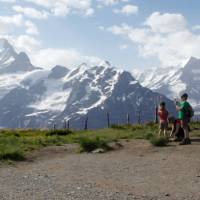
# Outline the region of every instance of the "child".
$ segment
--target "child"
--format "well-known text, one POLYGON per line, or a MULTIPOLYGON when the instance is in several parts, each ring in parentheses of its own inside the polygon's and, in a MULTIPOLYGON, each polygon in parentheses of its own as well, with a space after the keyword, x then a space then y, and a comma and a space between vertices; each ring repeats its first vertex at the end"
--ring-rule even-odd
POLYGON ((159 135, 160 137, 163 130, 163 132, 165 137, 168 137, 167 132, 168 124, 168 120, 169 112, 167 111, 165 102, 161 102, 159 106, 158 113, 159 118, 160 118, 159 122, 160 122, 159 131, 159 135))
POLYGON ((172 123, 172 129, 170 134, 170 138, 171 137, 175 139, 172 141, 182 141, 184 138, 184 131, 181 126, 181 122, 180 120, 173 117, 169 117, 168 119, 169 123, 172 123))
POLYGON ((191 141, 189 135, 189 123, 194 114, 194 111, 190 104, 187 102, 188 96, 188 95, 189 94, 185 93, 181 96, 181 100, 180 102, 176 100, 176 108, 178 112, 179 118, 181 122, 181 127, 183 128, 184 132, 184 136, 185 136, 183 140, 180 144, 180 145, 184 145, 191 144, 191 141))

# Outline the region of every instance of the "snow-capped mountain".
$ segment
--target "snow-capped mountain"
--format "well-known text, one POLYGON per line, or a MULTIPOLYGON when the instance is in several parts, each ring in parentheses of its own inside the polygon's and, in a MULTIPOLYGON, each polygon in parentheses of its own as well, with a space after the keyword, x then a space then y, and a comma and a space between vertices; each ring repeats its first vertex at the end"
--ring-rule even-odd
POLYGON ((200 82, 200 59, 199 59, 192 57, 187 63, 184 67, 180 68, 180 67, 158 68, 157 69, 147 70, 141 73, 142 72, 137 72, 133 73, 138 81, 145 87, 147 87, 156 92, 158 92, 165 95, 169 98, 173 99, 179 97, 181 93, 188 92, 190 99, 188 100, 192 103, 196 110, 196 114, 199 114, 200 108, 200 86, 199 88, 200 82))
POLYGON ((141 109, 141 118, 142 122, 152 121, 154 118, 155 106, 155 102, 162 99, 167 102, 169 108, 173 113, 174 107, 174 103, 164 96, 150 90, 140 85, 130 73, 125 71, 114 68, 110 63, 106 61, 94 66, 89 66, 84 63, 77 67, 70 70, 62 66, 56 66, 50 70, 38 69, 36 68, 23 74, 25 75, 17 80, 16 78, 10 79, 11 75, 7 73, 0 76, 7 77, 8 82, 13 81, 18 83, 0 98, 0 127, 9 127, 13 128, 20 127, 22 128, 27 127, 38 128, 51 127, 53 123, 61 127, 64 120, 70 120, 70 125, 74 128, 83 128, 85 117, 88 116, 88 124, 89 128, 101 128, 107 126, 106 112, 110 112, 110 123, 126 123, 127 113, 130 113, 131 122, 137 122, 136 112, 141 109))
POLYGON ((37 69, 37 67, 33 66, 30 61, 26 53, 22 52, 19 53, 19 55, 9 43, 8 41, 4 39, 0 39, 0 74, 7 73, 26 72, 31 71, 37 69))
POLYGON ((40 68, 38 68, 32 65, 28 57, 24 52, 20 52, 19 54, 15 51, 12 45, 5 39, 0 39, 0 99, 1 99, 8 93, 13 89, 18 86, 21 80, 28 74, 32 71, 33 71, 40 68))

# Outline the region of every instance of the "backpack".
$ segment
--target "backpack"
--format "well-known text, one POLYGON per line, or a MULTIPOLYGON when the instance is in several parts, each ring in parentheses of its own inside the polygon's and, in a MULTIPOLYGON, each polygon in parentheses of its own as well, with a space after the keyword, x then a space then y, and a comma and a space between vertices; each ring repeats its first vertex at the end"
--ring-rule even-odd
POLYGON ((186 117, 186 118, 190 120, 194 115, 194 110, 190 104, 185 110, 184 113, 185 111, 186 117))

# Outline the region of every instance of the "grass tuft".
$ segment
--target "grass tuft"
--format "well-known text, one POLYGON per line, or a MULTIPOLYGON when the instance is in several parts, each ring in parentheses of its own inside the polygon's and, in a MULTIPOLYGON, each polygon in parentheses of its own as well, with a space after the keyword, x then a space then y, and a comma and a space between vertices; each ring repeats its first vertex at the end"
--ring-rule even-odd
POLYGON ((97 149, 102 149, 106 151, 111 150, 111 148, 108 144, 108 142, 101 138, 97 137, 93 138, 83 137, 79 139, 79 142, 81 149, 82 152, 91 152, 97 149))
POLYGON ((68 135, 72 133, 72 131, 67 129, 66 130, 64 129, 60 129, 56 130, 52 130, 50 131, 45 135, 50 136, 56 135, 59 136, 64 136, 68 135))
POLYGON ((163 147, 168 145, 169 140, 165 137, 152 137, 150 140, 151 144, 154 146, 163 147))
POLYGON ((112 123, 111 128, 114 129, 122 130, 126 129, 126 126, 125 125, 113 124, 112 123))
POLYGON ((9 160, 20 161, 25 160, 25 158, 24 154, 18 147, 14 146, 15 147, 8 145, 0 145, 0 160, 9 160))

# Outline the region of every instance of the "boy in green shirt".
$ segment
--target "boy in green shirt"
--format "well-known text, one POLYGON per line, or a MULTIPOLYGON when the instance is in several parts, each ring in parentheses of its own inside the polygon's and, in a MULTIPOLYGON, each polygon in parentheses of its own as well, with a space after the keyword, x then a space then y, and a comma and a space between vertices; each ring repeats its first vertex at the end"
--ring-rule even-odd
POLYGON ((180 144, 180 145, 184 145, 191 144, 191 141, 189 135, 189 126, 190 118, 188 114, 191 107, 189 103, 187 101, 188 97, 188 93, 187 95, 186 93, 181 96, 181 102, 176 102, 176 108, 178 112, 178 117, 181 121, 181 125, 184 131, 185 138, 184 139, 180 144))

